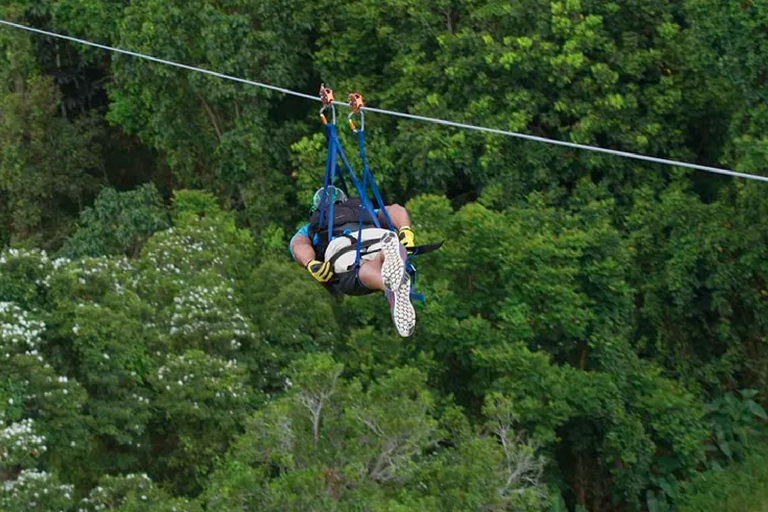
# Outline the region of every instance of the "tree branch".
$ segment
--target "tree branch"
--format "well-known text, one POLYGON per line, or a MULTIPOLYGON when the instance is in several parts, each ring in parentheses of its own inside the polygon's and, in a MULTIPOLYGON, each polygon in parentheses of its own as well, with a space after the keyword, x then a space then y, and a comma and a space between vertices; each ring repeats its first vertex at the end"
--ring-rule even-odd
POLYGON ((199 97, 206 111, 210 121, 215 131, 220 142, 222 138, 222 133, 217 122, 217 119, 214 113, 202 93, 198 93, 198 97, 199 97))

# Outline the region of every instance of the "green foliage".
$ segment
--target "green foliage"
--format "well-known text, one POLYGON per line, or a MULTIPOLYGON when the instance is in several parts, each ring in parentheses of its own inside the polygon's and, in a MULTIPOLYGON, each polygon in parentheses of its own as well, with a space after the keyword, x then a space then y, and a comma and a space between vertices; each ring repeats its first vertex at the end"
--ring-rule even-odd
POLYGON ((4 31, 0 36, 0 122, 0 200, 3 204, 0 208, 0 240, 3 244, 32 237, 40 245, 48 247, 61 243, 70 219, 94 191, 98 183, 95 174, 102 169, 101 150, 98 141, 103 129, 98 119, 89 115, 71 121, 59 113, 61 94, 53 80, 39 72, 28 36, 4 31))
MULTIPOLYGON (((751 439, 762 433, 764 428, 760 421, 768 420, 768 416, 760 404, 753 400, 757 394, 757 390, 741 390, 738 397, 733 394, 726 394, 707 404, 706 407, 708 426, 714 437, 714 445, 729 461, 743 459, 753 447, 751 439)), ((720 466, 716 458, 709 463, 716 468, 720 466)))
POLYGON ((460 423, 466 421, 461 412, 452 408, 444 415, 445 425, 459 426, 454 435, 441 428, 432 394, 425 386, 425 376, 416 369, 405 367, 394 369, 365 389, 359 381, 340 378, 344 368, 325 353, 305 357, 294 364, 287 385, 288 393, 253 415, 244 434, 214 477, 205 497, 210 508, 256 508, 263 510, 348 510, 362 507, 373 510, 406 510, 416 507, 427 510, 461 510, 475 506, 492 510, 540 510, 543 503, 539 480, 542 463, 531 448, 513 434, 509 417, 502 411, 491 412, 492 423, 485 434, 476 436, 460 423))
MULTIPOLYGON (((288 258, 287 239, 306 218, 308 197, 321 181, 325 154, 316 105, 257 88, 4 28, 0 35, 0 361, 0 509, 11 510, 314 510, 581 510, 619 512, 670 510, 694 495, 719 478, 727 495, 745 478, 711 470, 748 461, 765 424, 768 377, 768 204, 763 183, 748 183, 592 153, 372 114, 366 118, 368 158, 387 201, 408 205, 418 242, 446 240, 441 251, 417 258, 419 289, 427 294, 413 338, 396 336, 384 296, 333 299, 288 258), (53 500, 29 505, 36 492, 53 500), (54 259, 39 249, 63 251, 54 259)), ((323 81, 343 99, 347 90, 360 91, 371 105, 566 140, 766 173, 766 1, 660 0, 383 1, 327 2, 212 0, 11 0, 0 5, 0 17, 234 75, 313 93, 323 81)), ((360 168, 351 132, 339 130, 354 167, 360 168)))
POLYGON ((48 293, 51 283, 51 273, 68 261, 61 258, 51 260, 44 251, 36 250, 24 250, 10 249, 0 254, 0 301, 13 302, 27 308, 40 307, 45 305, 48 299, 48 293))
POLYGON ((162 200, 153 185, 145 185, 134 191, 119 193, 110 188, 103 189, 95 201, 93 207, 86 208, 81 214, 79 229, 68 238, 61 255, 71 258, 86 256, 100 256, 124 254, 135 256, 146 239, 155 232, 169 227, 166 213, 163 208, 162 200))
POLYGON ((0 468, 6 471, 16 467, 25 468, 34 467, 37 457, 43 454, 47 449, 44 437, 35 434, 34 425, 34 421, 30 419, 26 419, 19 422, 8 424, 0 433, 0 445, 2 448, 2 456, 0 456, 0 468))
MULTIPOLYGON (((198 492, 219 456, 241 430, 246 416, 263 401, 259 389, 273 390, 283 357, 271 356, 263 347, 264 336, 240 310, 235 295, 247 273, 247 263, 255 245, 249 233, 235 228, 232 218, 210 208, 206 218, 194 213, 175 217, 176 226, 150 236, 138 259, 129 260, 123 256, 51 260, 43 253, 11 249, 0 254, 0 282, 4 283, 0 314, 0 398, 11 407, 6 416, 9 439, 38 452, 33 458, 30 452, 4 451, 15 464, 40 464, 86 491, 104 474, 118 472, 144 472, 157 475, 173 489, 173 494, 198 492), (40 447, 36 436, 46 442, 40 447), (167 268, 179 269, 169 275, 167 268)), ((169 495, 161 504, 143 504, 139 498, 126 500, 126 510, 185 505, 169 495)))
MULTIPOLYGON (((172 170, 184 186, 211 186, 228 204, 242 208, 248 221, 260 229, 276 217, 286 219, 284 198, 289 186, 287 176, 274 165, 285 160, 287 148, 269 144, 275 135, 270 132, 285 130, 270 120, 270 111, 277 111, 274 95, 263 90, 126 59, 115 58, 111 67, 116 79, 110 88, 110 109, 108 118, 139 137, 152 147, 164 153, 172 170), (169 79, 180 86, 167 89, 169 79), (141 98, 155 98, 148 102, 141 98)), ((115 43, 151 54, 215 69, 220 72, 296 87, 307 75, 299 65, 306 56, 305 32, 309 29, 310 12, 301 2, 215 2, 201 0, 169 3, 156 1, 129 4, 119 22, 115 43)))
POLYGON ((5 483, 0 492, 0 506, 6 512, 47 512, 57 510, 69 510, 74 504, 74 488, 70 485, 64 485, 60 483, 58 478, 45 472, 40 472, 33 470, 23 470, 16 479, 5 483))
POLYGON ((690 481, 681 497, 677 508, 678 512, 704 512, 709 511, 736 512, 741 511, 760 512, 765 509, 766 498, 768 494, 768 452, 764 444, 764 439, 755 444, 743 461, 734 464, 724 469, 715 469, 702 472, 690 481))
POLYGON ((179 190, 174 194, 173 201, 173 205, 174 217, 178 219, 187 219, 192 216, 209 217, 220 217, 222 213, 221 207, 210 193, 198 190, 179 190))
POLYGON ((159 457, 157 470, 175 475, 175 486, 188 492, 200 485, 220 454, 226 451, 231 438, 238 430, 249 410, 256 402, 256 397, 247 386, 245 368, 238 366, 235 361, 225 361, 213 358, 200 351, 187 351, 183 355, 172 358, 157 370, 157 374, 148 379, 155 396, 153 404, 162 414, 157 433, 165 433, 166 442, 172 449, 167 455, 159 457))
POLYGON ((99 480, 99 485, 90 491, 88 496, 81 500, 79 511, 95 512, 105 510, 112 511, 133 512, 168 511, 175 510, 179 512, 196 512, 200 508, 194 504, 182 499, 172 499, 145 474, 129 474, 124 476, 105 476, 99 480))

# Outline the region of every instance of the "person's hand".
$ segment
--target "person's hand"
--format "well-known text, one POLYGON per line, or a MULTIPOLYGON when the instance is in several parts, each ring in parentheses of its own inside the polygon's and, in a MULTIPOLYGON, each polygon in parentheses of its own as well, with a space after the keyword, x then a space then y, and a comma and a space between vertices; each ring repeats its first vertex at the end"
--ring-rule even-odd
POLYGON ((326 283, 333 277, 333 273, 330 262, 323 262, 316 260, 311 260, 306 266, 306 268, 311 275, 320 283, 326 283))
POLYGON ((403 226, 398 231, 398 237, 401 243, 409 252, 415 245, 415 236, 413 230, 408 226, 403 226))

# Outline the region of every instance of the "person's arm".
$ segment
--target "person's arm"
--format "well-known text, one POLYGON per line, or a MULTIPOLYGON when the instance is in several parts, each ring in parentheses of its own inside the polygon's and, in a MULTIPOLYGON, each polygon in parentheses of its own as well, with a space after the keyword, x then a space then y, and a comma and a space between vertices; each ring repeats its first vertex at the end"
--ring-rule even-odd
POLYGON ((296 233, 290 242, 290 250, 293 257, 296 262, 308 270, 315 279, 321 283, 326 283, 333 277, 333 271, 329 262, 323 262, 316 260, 316 254, 309 235, 309 225, 306 225, 296 233))
MULTIPOLYGON (((384 206, 394 228, 399 230, 400 228, 410 226, 410 219, 406 209, 398 204, 384 206)), ((378 217, 383 225, 386 221, 383 210, 378 210, 378 217)))
MULTIPOLYGON (((409 251, 415 244, 414 233, 410 226, 410 220, 409 215, 405 208, 397 204, 384 206, 393 226, 397 230, 399 239, 402 245, 409 251)), ((383 216, 384 212, 380 210, 377 214, 381 220, 382 224, 386 221, 383 216)))
POLYGON ((315 252, 309 234, 310 224, 305 224, 298 230, 290 241, 289 248, 292 256, 295 261, 304 267, 315 258, 315 252))
POLYGON ((291 241, 290 246, 291 252, 297 263, 304 267, 315 259, 316 255, 310 239, 308 236, 301 234, 297 234, 291 241))

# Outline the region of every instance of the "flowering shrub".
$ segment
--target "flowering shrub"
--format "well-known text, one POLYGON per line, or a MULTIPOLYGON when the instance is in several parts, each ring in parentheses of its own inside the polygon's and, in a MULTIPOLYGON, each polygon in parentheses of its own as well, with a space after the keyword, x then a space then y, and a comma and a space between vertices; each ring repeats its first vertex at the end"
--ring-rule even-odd
POLYGON ((135 287, 135 269, 132 261, 124 257, 97 257, 93 258, 84 258, 67 264, 65 268, 66 276, 77 281, 68 283, 69 289, 77 294, 81 300, 92 300, 100 298, 111 292, 122 296, 128 289, 132 291, 135 287))
POLYGON ((164 410, 167 418, 172 421, 215 421, 225 425, 229 418, 238 417, 246 413, 247 406, 253 397, 253 393, 245 383, 247 379, 247 371, 234 360, 227 361, 211 357, 200 351, 187 351, 182 355, 169 358, 165 365, 161 366, 150 380, 157 394, 156 405, 164 410))
POLYGON ((4 482, 0 492, 0 508, 5 512, 47 512, 68 510, 73 506, 74 494, 74 489, 72 485, 62 485, 55 476, 44 471, 30 470, 22 470, 15 479, 4 482))
POLYGON ((227 282, 230 286, 248 268, 256 249, 249 232, 238 230, 231 221, 218 217, 208 217, 186 216, 181 224, 154 235, 147 243, 138 262, 141 270, 141 294, 152 302, 161 305, 169 305, 174 297, 192 283, 220 284, 227 282))
POLYGON ((98 512, 108 510, 118 510, 134 512, 195 512, 199 507, 184 500, 171 500, 165 492, 155 484, 145 473, 140 474, 128 474, 124 476, 106 476, 101 478, 98 484, 78 505, 77 512, 98 512))
POLYGON ((233 360, 225 360, 209 356, 202 351, 192 350, 178 356, 172 356, 148 379, 155 393, 154 405, 162 414, 164 431, 171 433, 175 450, 163 463, 174 467, 179 478, 183 480, 182 486, 202 483, 197 479, 212 468, 215 458, 226 451, 232 438, 236 435, 245 418, 256 404, 258 395, 246 384, 248 377, 247 369, 233 360))
POLYGON ((6 359, 10 358, 11 354, 36 352, 40 343, 40 335, 45 329, 45 323, 31 318, 30 314, 11 302, 0 302, 0 352, 6 359))
POLYGON ((78 382, 65 376, 58 375, 51 365, 38 354, 19 354, 7 359, 0 359, 0 375, 7 375, 17 385, 6 402, 10 407, 18 422, 33 421, 34 431, 46 441, 46 449, 38 449, 37 457, 55 460, 57 464, 66 465, 71 458, 80 456, 88 443, 87 418, 82 410, 86 400, 86 392, 78 382))
POLYGON ((10 248, 0 253, 0 301, 6 301, 15 302, 23 307, 44 305, 50 285, 52 273, 67 263, 69 260, 62 258, 51 259, 43 250, 22 250, 10 248))
POLYGON ((168 334, 173 342, 173 346, 200 348, 219 355, 236 355, 244 344, 251 347, 256 337, 252 326, 235 305, 234 289, 220 285, 211 287, 197 286, 188 288, 174 298, 173 303, 168 309, 168 334))
POLYGON ((16 466, 25 467, 32 467, 37 457, 46 451, 45 438, 35 433, 33 420, 28 418, 11 424, 0 430, 0 468, 16 466))
MULTIPOLYGON (((0 423, 0 464, 10 467, 38 467, 88 490, 104 474, 139 472, 169 475, 167 483, 187 493, 200 488, 218 456, 226 452, 233 437, 242 431, 246 416, 264 400, 260 388, 278 381, 285 354, 271 345, 254 322, 242 295, 242 281, 251 271, 255 245, 249 232, 235 228, 232 219, 209 207, 204 216, 186 207, 177 218, 174 227, 151 235, 136 260, 117 255, 54 260, 41 251, 0 251, 0 398, 6 407, 5 423, 0 423)), ((186 510, 193 505, 164 498, 150 499, 151 490, 142 494, 141 481, 132 477, 134 491, 101 495, 96 488, 80 506, 87 511, 121 507, 125 510, 186 510)))

